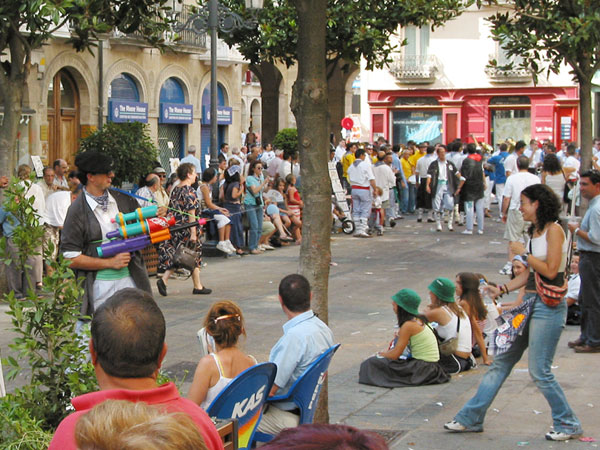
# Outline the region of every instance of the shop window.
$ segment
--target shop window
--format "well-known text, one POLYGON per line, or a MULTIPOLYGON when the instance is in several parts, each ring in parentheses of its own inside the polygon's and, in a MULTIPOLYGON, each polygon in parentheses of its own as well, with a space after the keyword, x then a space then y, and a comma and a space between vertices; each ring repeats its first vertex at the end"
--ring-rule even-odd
POLYGON ((373 133, 383 133, 384 131, 384 115, 382 114, 373 114, 372 121, 372 129, 373 133))
POLYGON ((392 142, 394 145, 399 144, 404 144, 410 140, 417 142, 423 142, 427 141, 431 144, 441 143, 442 139, 442 114, 441 110, 412 111, 410 110, 398 110, 392 112, 392 142))

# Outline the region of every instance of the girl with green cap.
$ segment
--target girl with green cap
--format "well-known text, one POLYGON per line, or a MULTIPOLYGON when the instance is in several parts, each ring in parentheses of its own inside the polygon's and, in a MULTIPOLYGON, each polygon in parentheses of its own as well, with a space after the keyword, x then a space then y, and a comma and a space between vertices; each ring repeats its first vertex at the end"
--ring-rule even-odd
POLYGON ((419 314, 418 308, 421 300, 417 293, 410 289, 402 289, 392 297, 392 305, 398 321, 398 329, 395 334, 395 338, 387 351, 380 352, 366 360, 361 365, 359 375, 359 383, 385 387, 397 387, 446 383, 450 378, 438 363, 440 357, 437 340, 434 333, 427 323, 426 319, 419 314))
POLYGON ((477 366, 471 352, 471 340, 472 328, 468 317, 455 301, 455 287, 453 282, 447 278, 439 277, 432 281, 428 287, 431 302, 424 314, 428 321, 437 323, 436 332, 439 338, 443 341, 457 339, 456 351, 449 355, 441 355, 440 363, 446 372, 450 374, 456 374, 477 366))

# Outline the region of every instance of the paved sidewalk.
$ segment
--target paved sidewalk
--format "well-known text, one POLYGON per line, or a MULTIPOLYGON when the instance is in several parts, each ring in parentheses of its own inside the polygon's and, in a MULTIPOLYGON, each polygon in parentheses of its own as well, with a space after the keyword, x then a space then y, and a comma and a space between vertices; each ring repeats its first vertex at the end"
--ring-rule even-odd
MULTIPOLYGON (((488 416, 484 434, 448 434, 441 428, 473 394, 486 367, 454 377, 450 383, 437 386, 387 389, 358 385, 358 369, 361 361, 387 346, 392 336, 395 323, 390 297, 401 288, 414 288, 423 298, 422 308, 427 304, 427 284, 438 275, 453 278, 460 271, 478 271, 497 281, 505 280, 497 271, 505 262, 506 245, 501 238, 503 227, 497 223, 487 221, 484 236, 464 236, 457 233, 436 233, 431 223, 417 223, 413 216, 401 221, 381 238, 357 239, 343 235, 334 235, 332 243, 332 258, 336 265, 331 267, 329 290, 329 323, 341 347, 333 359, 329 373, 330 418, 332 423, 341 422, 367 429, 381 430, 392 440, 391 447, 401 449, 508 449, 522 445, 533 449, 562 448, 569 444, 581 448, 597 448, 598 443, 550 443, 543 439, 551 424, 548 405, 529 378, 526 357, 519 363, 494 402, 488 416)), ((282 277, 298 270, 299 246, 289 246, 263 255, 232 259, 206 258, 209 266, 202 270, 202 280, 214 293, 208 296, 191 295, 191 281, 171 280, 168 285, 169 297, 161 297, 156 290, 156 278, 151 278, 157 300, 166 317, 168 352, 163 367, 179 378, 189 371, 180 389, 187 394, 199 356, 196 334, 210 305, 217 300, 232 299, 239 303, 244 313, 247 333, 245 349, 260 361, 267 360, 271 348, 280 336, 285 318, 277 300, 277 286, 282 277)), ((566 348, 566 342, 576 337, 577 327, 567 327, 563 334, 555 360, 555 372, 573 408, 583 422, 585 434, 600 440, 600 355, 579 355, 566 348)), ((6 357, 10 323, 8 316, 0 313, 0 348, 6 357)), ((7 383, 9 391, 20 382, 7 383)))

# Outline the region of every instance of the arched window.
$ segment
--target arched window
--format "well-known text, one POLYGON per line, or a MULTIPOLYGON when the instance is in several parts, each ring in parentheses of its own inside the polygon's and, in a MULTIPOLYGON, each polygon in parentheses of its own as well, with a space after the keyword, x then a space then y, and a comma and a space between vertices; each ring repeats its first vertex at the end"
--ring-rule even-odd
POLYGON ((140 98, 137 85, 132 77, 126 73, 122 73, 113 79, 110 85, 109 99, 128 101, 139 102, 140 98))
POLYGON ((176 78, 172 77, 164 82, 161 88, 160 95, 160 103, 185 103, 185 97, 182 85, 176 78))

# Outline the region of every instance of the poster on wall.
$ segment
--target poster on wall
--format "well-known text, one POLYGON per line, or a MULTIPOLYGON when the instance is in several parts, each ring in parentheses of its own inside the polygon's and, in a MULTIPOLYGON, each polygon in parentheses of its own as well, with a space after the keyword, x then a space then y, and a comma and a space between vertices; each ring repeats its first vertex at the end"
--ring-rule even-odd
POLYGON ((405 144, 410 140, 414 141, 418 143, 427 141, 431 144, 442 143, 442 115, 441 111, 418 111, 398 110, 392 112, 392 128, 393 144, 405 144))

